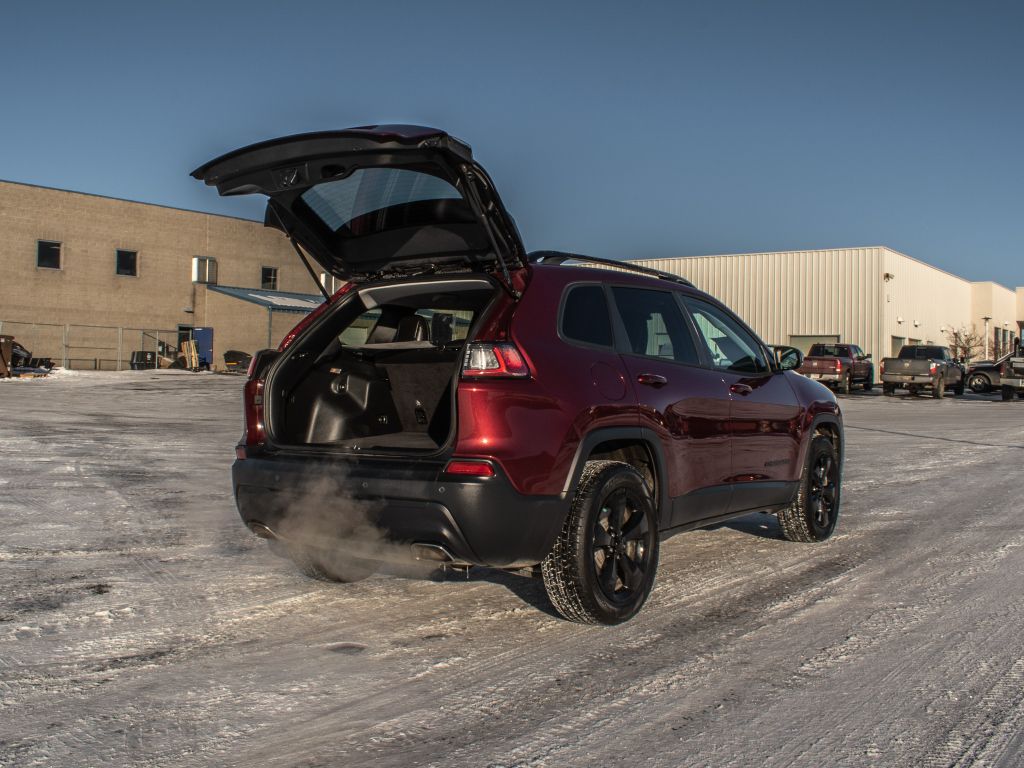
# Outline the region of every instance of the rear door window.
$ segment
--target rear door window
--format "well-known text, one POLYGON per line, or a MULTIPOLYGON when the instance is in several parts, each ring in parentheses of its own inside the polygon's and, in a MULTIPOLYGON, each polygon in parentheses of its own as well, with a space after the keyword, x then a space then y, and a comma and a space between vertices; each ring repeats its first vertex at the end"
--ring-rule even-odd
POLYGON ((770 368, 761 346, 751 334, 743 328, 739 321, 718 307, 702 300, 686 297, 684 302, 693 317, 694 323, 707 349, 711 362, 715 367, 738 373, 754 374, 767 373, 770 368))
POLYGON ((613 336, 606 296, 603 288, 598 285, 579 285, 571 288, 566 296, 561 319, 561 334, 567 340, 605 347, 613 347, 613 336))
POLYGON ((700 364, 696 346, 679 306, 672 294, 668 292, 628 287, 613 287, 612 291, 617 309, 626 333, 630 353, 694 365, 700 364))

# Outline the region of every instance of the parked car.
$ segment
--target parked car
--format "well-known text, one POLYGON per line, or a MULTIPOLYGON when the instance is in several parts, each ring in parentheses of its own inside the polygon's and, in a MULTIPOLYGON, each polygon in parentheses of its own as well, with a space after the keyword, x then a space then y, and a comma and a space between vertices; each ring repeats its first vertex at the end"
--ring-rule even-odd
POLYGON ((1000 370, 1004 358, 997 360, 983 360, 974 362, 966 367, 966 387, 973 392, 980 394, 992 391, 999 387, 1000 370))
POLYGON ((282 138, 233 151, 192 172, 225 195, 258 192, 269 197, 266 222, 291 236, 298 252, 347 283, 285 337, 278 349, 256 353, 244 391, 245 427, 231 475, 241 519, 258 535, 271 539, 311 576, 347 581, 368 576, 382 559, 415 557, 454 567, 484 566, 539 572, 553 606, 567 619, 612 625, 634 616, 654 585, 661 539, 753 511, 777 514, 783 538, 812 543, 830 538, 840 510, 844 425, 836 399, 828 389, 795 373, 803 355, 792 347, 773 352, 728 308, 679 277, 629 264, 549 251, 527 255, 513 221, 468 146, 439 130, 410 126, 376 126, 282 138), (573 260, 619 267, 617 271, 570 266, 573 260))
POLYGON ((1015 392, 1019 398, 1024 399, 1024 343, 1019 338, 1014 352, 1004 358, 1001 364, 999 382, 1002 400, 1011 400, 1015 392))
POLYGON ((874 382, 874 366, 871 360, 871 355, 863 353, 859 346, 850 344, 813 344, 799 369, 799 373, 838 390, 841 394, 849 394, 854 384, 861 384, 865 390, 871 390, 874 382))
POLYGON ((884 358, 881 365, 881 377, 883 384, 883 394, 892 396, 898 388, 904 387, 913 395, 922 390, 930 390, 933 397, 940 398, 944 396, 946 390, 950 389, 958 396, 963 394, 965 383, 965 372, 961 363, 954 358, 947 347, 931 345, 904 345, 896 358, 884 358))

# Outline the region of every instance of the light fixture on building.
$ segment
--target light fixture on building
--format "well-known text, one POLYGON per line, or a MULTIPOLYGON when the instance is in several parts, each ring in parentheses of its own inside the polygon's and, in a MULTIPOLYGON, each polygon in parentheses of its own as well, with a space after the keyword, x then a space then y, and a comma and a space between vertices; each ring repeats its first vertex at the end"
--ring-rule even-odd
POLYGON ((897 324, 901 324, 905 321, 904 320, 901 316, 898 316, 896 320, 897 324))
POLYGON ((190 307, 186 307, 181 310, 185 313, 190 314, 194 314, 194 308, 190 307))
POLYGON ((914 320, 913 322, 914 328, 919 327, 920 324, 918 320, 914 320))

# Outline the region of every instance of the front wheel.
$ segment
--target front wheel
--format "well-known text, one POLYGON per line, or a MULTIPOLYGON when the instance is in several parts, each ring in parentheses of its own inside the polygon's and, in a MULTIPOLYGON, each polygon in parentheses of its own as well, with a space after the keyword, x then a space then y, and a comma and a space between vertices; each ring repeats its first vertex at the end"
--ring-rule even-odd
POLYGON ((953 391, 955 396, 963 396, 965 391, 965 381, 962 376, 954 387, 953 391))
POLYGON ((829 438, 819 435, 814 437, 808 450, 808 456, 800 480, 796 499, 791 505, 777 514, 784 538, 790 541, 803 542, 819 542, 828 539, 835 530, 839 514, 841 491, 841 481, 839 459, 836 449, 829 438))
POLYGON ((586 464, 565 523, 551 551, 540 566, 543 580, 550 601, 563 617, 581 623, 613 625, 628 620, 640 610, 652 589, 658 562, 659 540, 655 507, 646 483, 637 470, 627 463, 614 461, 590 461, 586 464))

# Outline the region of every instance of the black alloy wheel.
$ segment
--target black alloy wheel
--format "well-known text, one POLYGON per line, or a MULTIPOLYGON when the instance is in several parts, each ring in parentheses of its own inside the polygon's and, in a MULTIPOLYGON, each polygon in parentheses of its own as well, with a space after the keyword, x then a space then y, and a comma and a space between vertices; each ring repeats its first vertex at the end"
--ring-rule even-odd
POLYGON ((834 531, 838 520, 841 496, 840 462, 836 449, 828 437, 818 435, 813 438, 796 498, 789 507, 777 514, 783 535, 789 541, 808 542, 819 542, 828 539, 834 531))
POLYGON ((612 625, 628 620, 640 610, 652 589, 658 562, 659 542, 656 512, 647 483, 633 466, 619 461, 589 461, 586 465, 565 524, 551 551, 540 566, 547 593, 554 607, 567 619, 583 623, 612 625))

